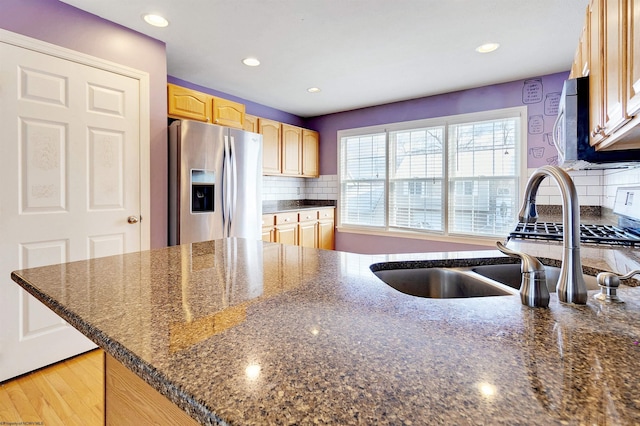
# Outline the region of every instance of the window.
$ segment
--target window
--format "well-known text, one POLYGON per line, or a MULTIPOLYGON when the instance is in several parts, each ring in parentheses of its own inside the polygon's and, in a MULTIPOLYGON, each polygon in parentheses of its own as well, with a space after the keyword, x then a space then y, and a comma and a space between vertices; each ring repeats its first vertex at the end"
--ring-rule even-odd
POLYGON ((522 125, 527 108, 513 108, 505 110, 405 123, 390 124, 384 129, 356 129, 339 132, 340 196, 340 226, 372 228, 380 230, 482 236, 503 236, 511 231, 517 210, 521 170, 520 146, 524 143, 522 125))
POLYGON ((386 182, 386 135, 382 133, 344 138, 341 142, 341 150, 342 168, 344 172, 341 176, 341 199, 344 203, 346 208, 342 210, 343 223, 377 227, 383 227, 385 223, 385 214, 386 206, 385 202, 386 182))

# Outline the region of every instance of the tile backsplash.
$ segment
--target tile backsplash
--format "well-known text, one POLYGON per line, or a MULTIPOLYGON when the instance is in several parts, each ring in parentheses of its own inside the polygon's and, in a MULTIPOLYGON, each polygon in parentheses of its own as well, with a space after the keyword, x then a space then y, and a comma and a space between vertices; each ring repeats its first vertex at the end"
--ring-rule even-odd
MULTIPOLYGON (((629 169, 591 170, 571 171, 569 172, 575 184, 581 206, 600 206, 611 209, 613 208, 617 188, 623 186, 636 186, 640 185, 640 167, 629 169)), ((560 192, 555 182, 550 179, 546 178, 541 184, 538 192, 537 199, 538 204, 545 205, 561 205, 561 201, 560 192)), ((528 174, 531 175, 535 169, 528 169, 528 174)))
POLYGON ((613 209, 616 194, 616 189, 619 187, 640 186, 640 167, 622 170, 607 170, 603 171, 603 183, 602 206, 611 209, 613 209))
POLYGON ((304 199, 311 200, 337 200, 338 196, 338 186, 337 175, 322 175, 318 178, 307 178, 276 176, 263 176, 263 201, 280 200, 300 200, 304 199))
MULTIPOLYGON (((581 206, 601 206, 612 210, 617 188, 623 186, 640 186, 640 167, 629 169, 593 170, 569 171, 575 184, 581 206)), ((263 176, 263 200, 267 201, 276 200, 338 200, 338 182, 337 175, 323 175, 318 178, 308 178, 273 176, 263 176)), ((560 193, 555 182, 547 178, 541 183, 537 197, 538 205, 561 205, 560 193)), ((529 177, 535 169, 530 167, 528 173, 529 177)))

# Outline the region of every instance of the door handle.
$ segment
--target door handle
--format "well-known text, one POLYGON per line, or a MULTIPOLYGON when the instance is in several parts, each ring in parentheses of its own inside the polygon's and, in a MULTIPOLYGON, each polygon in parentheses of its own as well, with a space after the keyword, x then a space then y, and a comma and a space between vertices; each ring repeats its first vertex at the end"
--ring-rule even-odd
POLYGON ((135 224, 139 222, 139 218, 136 216, 130 216, 127 218, 127 222, 130 224, 135 224))

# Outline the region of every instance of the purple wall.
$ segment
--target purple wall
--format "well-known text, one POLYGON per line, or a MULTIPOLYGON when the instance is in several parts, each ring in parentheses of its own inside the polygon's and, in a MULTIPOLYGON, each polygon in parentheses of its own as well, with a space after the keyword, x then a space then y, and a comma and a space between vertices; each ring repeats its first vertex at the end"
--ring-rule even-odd
POLYGON ((363 234, 336 232, 336 250, 364 254, 386 254, 409 253, 418 253, 460 251, 486 250, 492 247, 482 245, 464 244, 460 243, 395 237, 391 237, 363 234))
POLYGON ((209 94, 227 99, 244 104, 246 108, 246 113, 261 117, 297 126, 304 127, 305 123, 303 119, 298 116, 279 110, 253 102, 209 88, 192 83, 172 76, 167 76, 167 82, 209 94))
POLYGON ((167 246, 167 177, 166 56, 166 51, 164 43, 75 8, 55 0, 2 0, 0 18, 0 28, 127 66, 150 73, 150 116, 151 224, 151 248, 167 246))
POLYGON ((306 121, 306 126, 321 133, 320 153, 320 171, 322 175, 337 174, 337 131, 347 129, 468 113, 527 105, 529 121, 528 144, 528 167, 533 168, 546 164, 552 164, 557 161, 557 152, 551 144, 549 139, 557 113, 557 104, 564 80, 568 77, 568 72, 563 72, 546 76, 477 88, 350 111, 311 118, 306 121))
MULTIPOLYGON (((567 72, 550 75, 411 100, 311 118, 306 121, 306 126, 320 132, 320 174, 324 175, 337 174, 337 131, 347 129, 445 116, 527 105, 528 119, 527 149, 528 167, 533 168, 546 164, 557 164, 557 152, 550 138, 557 111, 558 102, 564 81, 568 76, 567 72)), ((366 235, 338 231, 336 235, 336 250, 363 253, 391 253, 424 252, 460 250, 472 250, 487 247, 416 239, 366 235)))

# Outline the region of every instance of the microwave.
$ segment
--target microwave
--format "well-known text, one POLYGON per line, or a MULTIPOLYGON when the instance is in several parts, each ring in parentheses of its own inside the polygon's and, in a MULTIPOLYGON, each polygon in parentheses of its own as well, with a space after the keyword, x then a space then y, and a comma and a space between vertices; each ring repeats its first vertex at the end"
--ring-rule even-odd
POLYGON ((558 161, 560 166, 565 169, 581 170, 596 169, 624 168, 640 166, 640 149, 612 151, 597 151, 590 145, 589 138, 590 127, 589 122, 589 77, 582 77, 578 78, 565 80, 560 100, 558 116, 553 128, 553 140, 558 152, 558 161))

